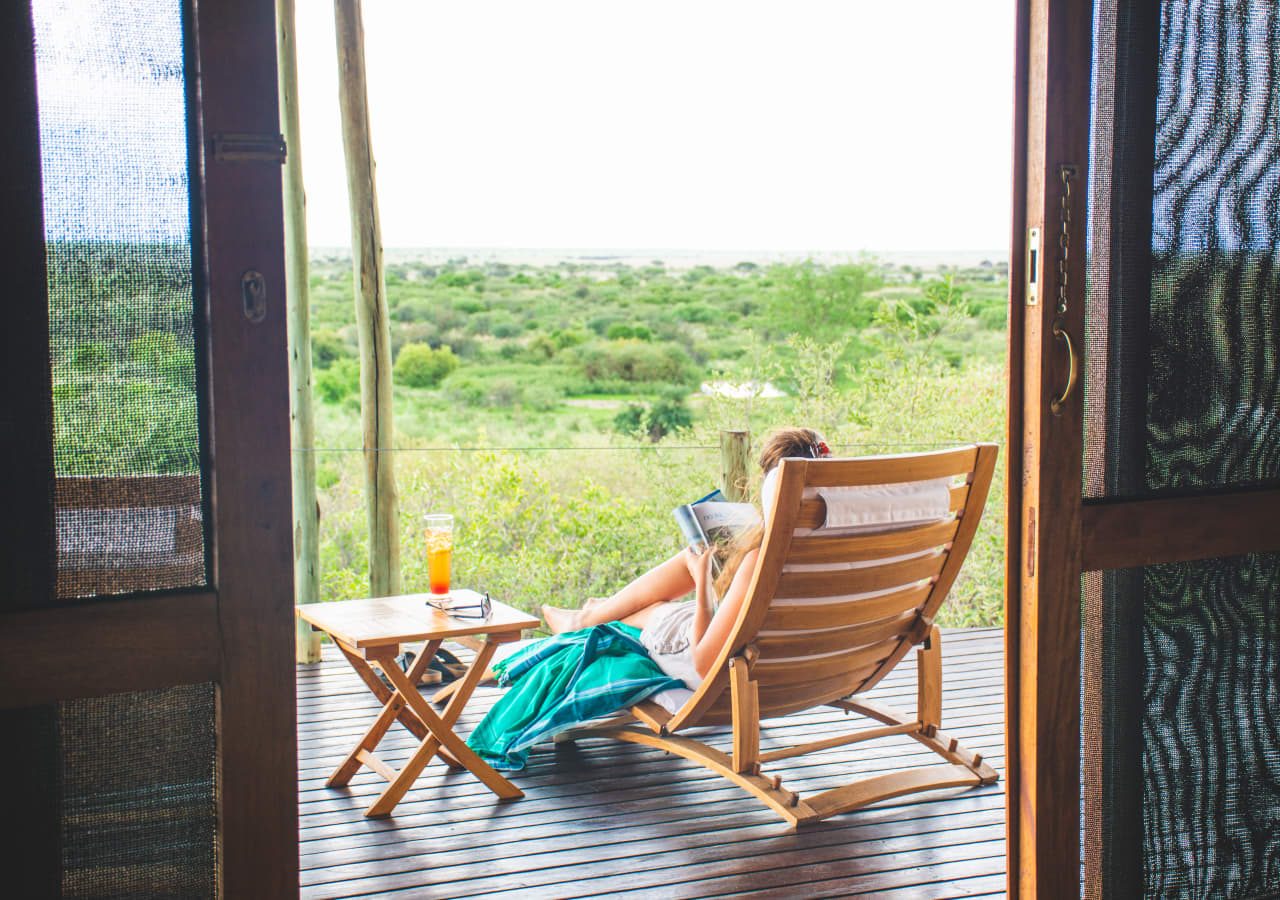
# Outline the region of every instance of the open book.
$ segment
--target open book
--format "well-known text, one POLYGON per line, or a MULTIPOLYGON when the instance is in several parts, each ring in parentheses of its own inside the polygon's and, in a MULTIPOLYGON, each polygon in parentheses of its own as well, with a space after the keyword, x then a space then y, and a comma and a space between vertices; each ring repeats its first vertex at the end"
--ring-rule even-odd
POLYGON ((713 561, 713 572, 718 574, 725 557, 725 549, 737 535, 760 522, 760 515, 754 504, 730 502, 717 490, 696 501, 678 507, 672 512, 682 535, 692 549, 700 551, 711 545, 716 551, 713 561))

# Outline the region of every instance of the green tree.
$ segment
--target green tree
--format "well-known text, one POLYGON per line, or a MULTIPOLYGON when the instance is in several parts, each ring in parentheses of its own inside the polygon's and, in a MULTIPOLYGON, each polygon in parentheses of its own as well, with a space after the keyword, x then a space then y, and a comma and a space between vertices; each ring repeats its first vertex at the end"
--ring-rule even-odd
POLYGON ((631 436, 644 436, 654 443, 661 441, 665 436, 689 430, 693 425, 693 415, 687 404, 684 393, 677 389, 664 392, 658 399, 648 405, 630 404, 615 416, 613 423, 616 431, 631 436))
POLYGON ((360 380, 360 368, 356 359, 344 358, 337 361, 329 367, 316 373, 314 382, 316 391, 326 403, 339 403, 348 396, 358 393, 360 380))
POLYGON ((870 323, 875 311, 875 304, 863 298, 867 292, 881 286, 882 280, 875 268, 869 264, 846 264, 828 268, 809 261, 800 264, 774 266, 769 276, 777 289, 769 295, 767 314, 771 327, 778 332, 814 337, 825 341, 838 338, 840 333, 851 327, 863 327, 870 323))
POLYGON ((327 369, 337 360, 350 358, 354 355, 351 350, 336 331, 330 330, 318 330, 312 333, 312 356, 313 364, 316 369, 327 369))
POLYGON ((396 382, 410 387, 423 388, 436 387, 448 375, 458 367, 459 361, 448 346, 433 350, 429 345, 413 343, 402 347, 395 363, 393 375, 396 382))

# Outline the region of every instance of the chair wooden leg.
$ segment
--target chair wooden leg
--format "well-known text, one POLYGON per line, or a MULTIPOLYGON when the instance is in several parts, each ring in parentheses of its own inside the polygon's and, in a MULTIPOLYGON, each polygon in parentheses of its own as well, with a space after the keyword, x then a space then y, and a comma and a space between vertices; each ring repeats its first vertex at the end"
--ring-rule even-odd
POLYGON ((691 738, 655 734, 649 730, 633 726, 625 726, 601 732, 600 736, 654 747, 683 757, 699 764, 730 780, 764 802, 793 827, 818 819, 817 813, 797 794, 781 786, 780 779, 760 774, 742 773, 735 772, 731 755, 691 738))
POLYGON ((740 658, 730 659, 730 677, 733 723, 732 766, 735 772, 741 774, 755 774, 759 766, 759 748, 760 744, 759 719, 758 684, 750 678, 746 662, 740 658))
POLYGON ((931 629, 929 637, 917 650, 918 692, 918 718, 926 733, 934 733, 941 727, 942 692, 941 638, 939 629, 935 624, 931 629))
MULTIPOLYGON (((998 773, 984 761, 981 755, 969 750, 943 731, 934 729, 932 735, 923 728, 908 735, 951 763, 965 767, 974 773, 982 784, 990 784, 998 780, 998 773)), ((889 725, 902 724, 912 721, 909 717, 888 706, 857 697, 836 701, 828 705, 860 714, 889 725)))

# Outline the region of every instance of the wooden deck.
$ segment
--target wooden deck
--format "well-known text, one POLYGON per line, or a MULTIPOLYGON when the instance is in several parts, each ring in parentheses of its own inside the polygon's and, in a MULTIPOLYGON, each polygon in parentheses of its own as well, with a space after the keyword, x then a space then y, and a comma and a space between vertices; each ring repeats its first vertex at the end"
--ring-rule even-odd
MULTIPOLYGON (((483 894, 527 898, 627 894, 646 897, 699 897, 741 894, 787 898, 867 894, 890 899, 1004 895, 1004 785, 905 797, 792 832, 776 816, 735 786, 686 761, 647 748, 599 740, 538 749, 514 780, 526 793, 524 800, 499 804, 469 773, 449 774, 438 761, 430 765, 390 819, 370 822, 361 815, 383 782, 365 769, 345 789, 327 789, 323 782, 368 725, 379 707, 331 646, 320 664, 298 667, 301 872, 303 898, 330 898, 394 894, 399 897, 469 897, 483 894)), ((1002 634, 997 628, 946 632, 943 640, 945 689, 943 727, 1004 772, 1002 634)), ((889 738, 815 754, 782 773, 786 784, 803 792, 828 787, 857 774, 937 761, 908 738, 889 738)), ((841 713, 827 709, 770 720, 764 732, 764 747, 816 738, 841 713)), ((910 710, 914 706, 915 666, 909 657, 871 696, 910 710)), ((382 744, 382 755, 397 764, 406 757, 413 739, 397 725, 382 744)), ((482 686, 462 719, 464 734, 501 692, 482 686)))

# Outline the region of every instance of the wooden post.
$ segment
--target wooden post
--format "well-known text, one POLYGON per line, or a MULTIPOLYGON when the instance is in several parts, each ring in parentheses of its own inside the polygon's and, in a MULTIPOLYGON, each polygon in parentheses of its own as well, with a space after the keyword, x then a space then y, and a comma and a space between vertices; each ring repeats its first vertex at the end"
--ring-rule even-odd
MULTIPOLYGON (((283 186, 288 339, 290 360, 293 528, 295 603, 311 603, 319 600, 319 555, 318 538, 319 512, 317 503, 312 384, 312 362, 309 311, 309 268, 305 202, 302 169, 296 62, 295 0, 276 0, 281 129, 288 147, 283 186)), ((297 618, 297 662, 311 663, 320 661, 320 634, 297 618)))
POLYGON ((368 109, 361 0, 334 0, 340 78, 339 90, 352 231, 352 258, 361 370, 361 402, 369 549, 370 586, 373 597, 400 593, 400 579, 397 495, 390 449, 393 444, 391 354, 383 260, 368 109))
POLYGON ((721 490, 728 501, 735 502, 746 502, 749 497, 749 476, 750 434, 746 431, 720 431, 720 442, 721 490))

